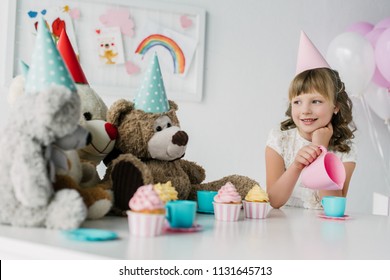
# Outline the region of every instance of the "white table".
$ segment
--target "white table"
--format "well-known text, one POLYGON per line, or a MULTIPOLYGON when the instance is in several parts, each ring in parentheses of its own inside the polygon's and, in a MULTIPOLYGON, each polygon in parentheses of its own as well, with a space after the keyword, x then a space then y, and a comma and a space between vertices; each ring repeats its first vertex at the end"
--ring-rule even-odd
POLYGON ((84 242, 69 240, 59 231, 40 228, 19 228, 0 225, 0 259, 7 259, 126 259, 261 259, 390 259, 390 218, 381 216, 350 214, 350 219, 342 221, 327 220, 318 217, 319 211, 285 207, 279 210, 272 209, 267 219, 261 220, 243 219, 243 212, 240 220, 236 222, 224 222, 216 221, 213 215, 197 214, 197 223, 203 226, 203 231, 194 233, 168 233, 161 236, 150 238, 129 236, 128 231, 127 219, 119 217, 106 217, 100 220, 84 222, 83 227, 108 229, 116 232, 120 236, 119 240, 100 242, 84 242))

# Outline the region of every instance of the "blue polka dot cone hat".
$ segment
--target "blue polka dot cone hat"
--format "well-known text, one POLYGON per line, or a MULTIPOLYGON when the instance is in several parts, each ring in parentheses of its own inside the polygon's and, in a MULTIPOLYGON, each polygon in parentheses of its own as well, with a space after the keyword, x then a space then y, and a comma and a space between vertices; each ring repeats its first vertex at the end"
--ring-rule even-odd
POLYGON ((62 85, 73 91, 77 91, 74 82, 69 73, 65 65, 61 56, 58 51, 44 20, 42 16, 39 20, 38 29, 34 50, 32 55, 32 59, 28 73, 25 88, 26 93, 35 93, 47 88, 52 85, 62 85))
POLYGON ((136 109, 141 110, 147 113, 161 113, 168 112, 170 108, 166 94, 162 75, 158 59, 157 53, 155 53, 150 62, 146 71, 140 87, 136 96, 134 100, 134 105, 136 109))
POLYGON ((26 78, 28 74, 29 66, 22 60, 20 60, 19 63, 20 69, 22 73, 22 75, 26 78))

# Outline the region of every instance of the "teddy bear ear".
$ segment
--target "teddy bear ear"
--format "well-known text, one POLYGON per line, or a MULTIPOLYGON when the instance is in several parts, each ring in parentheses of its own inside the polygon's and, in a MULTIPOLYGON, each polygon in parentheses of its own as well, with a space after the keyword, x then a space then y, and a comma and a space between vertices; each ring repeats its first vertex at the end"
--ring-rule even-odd
POLYGON ((111 105, 107 113, 107 121, 112 124, 113 124, 118 127, 121 123, 123 119, 124 116, 129 113, 134 109, 134 104, 131 102, 124 99, 120 99, 111 105))
POLYGON ((170 100, 168 101, 169 103, 170 109, 172 109, 176 111, 178 110, 178 106, 174 101, 170 100))

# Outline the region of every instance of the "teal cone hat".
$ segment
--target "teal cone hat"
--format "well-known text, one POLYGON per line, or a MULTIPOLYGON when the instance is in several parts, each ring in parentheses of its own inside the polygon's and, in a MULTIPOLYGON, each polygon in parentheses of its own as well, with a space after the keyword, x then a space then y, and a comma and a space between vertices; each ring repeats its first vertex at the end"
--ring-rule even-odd
POLYGON ((136 109, 141 110, 147 113, 161 113, 168 112, 170 108, 166 94, 162 75, 158 59, 157 54, 155 53, 146 70, 145 75, 137 94, 134 100, 134 105, 136 109))
POLYGON ((26 78, 28 74, 29 68, 29 66, 22 60, 20 60, 19 65, 23 76, 26 78))
POLYGON ((37 36, 36 37, 35 47, 32 55, 32 59, 27 77, 25 89, 26 93, 34 93, 42 90, 52 85, 63 85, 72 91, 76 91, 75 85, 58 51, 44 20, 42 16, 39 20, 37 36))

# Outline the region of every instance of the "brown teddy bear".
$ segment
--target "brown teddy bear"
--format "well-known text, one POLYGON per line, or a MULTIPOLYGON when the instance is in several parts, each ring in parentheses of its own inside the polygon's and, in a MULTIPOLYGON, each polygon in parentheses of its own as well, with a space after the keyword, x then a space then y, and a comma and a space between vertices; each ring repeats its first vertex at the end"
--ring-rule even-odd
POLYGON ((118 136, 114 150, 110 154, 104 161, 108 166, 107 175, 111 178, 114 197, 114 210, 116 214, 124 214, 127 209, 129 200, 140 185, 171 182, 177 191, 179 199, 196 199, 196 190, 217 190, 228 181, 232 182, 243 197, 252 186, 259 183, 247 177, 236 175, 228 176, 214 182, 202 183, 205 178, 205 169, 193 162, 182 159, 185 153, 189 138, 187 133, 181 129, 176 113, 178 106, 172 101, 168 101, 166 97, 162 78, 156 54, 146 72, 148 75, 136 98, 134 103, 123 99, 117 101, 108 109, 107 120, 118 128, 118 136))

